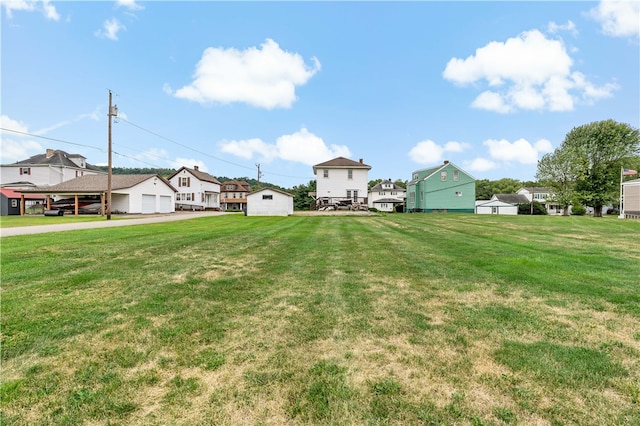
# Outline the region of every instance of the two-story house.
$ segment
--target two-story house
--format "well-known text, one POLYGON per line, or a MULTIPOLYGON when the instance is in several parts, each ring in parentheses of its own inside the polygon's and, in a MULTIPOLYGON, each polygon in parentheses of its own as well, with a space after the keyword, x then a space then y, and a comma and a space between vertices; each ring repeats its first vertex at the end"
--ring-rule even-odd
POLYGON ((389 179, 381 182, 369 189, 368 196, 368 206, 384 212, 391 212, 395 211, 396 207, 404 204, 406 196, 406 189, 395 184, 389 179))
POLYGON ((537 201, 544 205, 546 209, 549 214, 563 214, 563 209, 554 201, 553 192, 550 188, 538 187, 524 187, 515 192, 518 194, 523 195, 527 198, 528 202, 537 201))
POLYGON ((249 184, 244 181, 231 180, 221 183, 221 206, 223 211, 240 211, 246 209, 247 200, 247 196, 251 189, 249 184))
POLYGON ((176 210, 220 210, 220 198, 221 184, 215 177, 205 172, 200 171, 198 165, 193 168, 183 167, 170 176, 169 181, 178 191, 175 197, 176 210))
POLYGON ((342 157, 338 157, 333 159, 313 166, 313 171, 316 176, 316 202, 315 207, 319 208, 325 205, 334 205, 344 203, 366 205, 368 204, 368 172, 372 166, 363 163, 362 158, 358 162, 342 157))
POLYGON ((45 187, 59 184, 66 181, 87 175, 95 175, 108 174, 98 168, 86 162, 86 158, 79 154, 70 154, 64 151, 60 150, 47 149, 45 153, 35 155, 27 159, 10 164, 5 164, 0 166, 0 186, 21 189, 26 189, 36 187, 45 187))
POLYGON ((475 190, 476 186, 475 179, 459 167, 445 160, 443 165, 415 171, 412 175, 412 179, 407 186, 407 212, 462 212, 475 213, 475 190))

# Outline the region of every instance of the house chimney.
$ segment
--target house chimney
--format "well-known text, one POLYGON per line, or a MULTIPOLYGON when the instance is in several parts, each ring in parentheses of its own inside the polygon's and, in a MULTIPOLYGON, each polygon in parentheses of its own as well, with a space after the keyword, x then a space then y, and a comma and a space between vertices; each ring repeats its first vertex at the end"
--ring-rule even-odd
POLYGON ((361 164, 363 164, 363 160, 361 157, 359 160, 360 165, 361 164))
POLYGON ((444 165, 446 165, 450 163, 448 162, 450 161, 446 160, 444 161, 444 165))
POLYGON ((199 171, 199 166, 198 165, 194 165, 194 169, 195 171, 199 171))
POLYGON ((54 150, 52 149, 47 149, 46 152, 46 158, 51 158, 54 154, 54 150))

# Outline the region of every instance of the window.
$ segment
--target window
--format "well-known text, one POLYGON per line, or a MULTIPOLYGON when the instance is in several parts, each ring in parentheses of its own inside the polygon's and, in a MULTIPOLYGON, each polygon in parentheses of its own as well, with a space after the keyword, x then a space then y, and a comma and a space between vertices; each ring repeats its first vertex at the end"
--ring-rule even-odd
POLYGON ((347 198, 351 198, 351 190, 347 190, 346 193, 347 198))
POLYGON ((190 178, 188 177, 180 177, 179 179, 178 186, 181 187, 189 187, 190 185, 190 178))
POLYGON ((20 168, 20 175, 30 175, 30 168, 28 167, 24 167, 20 168))
POLYGON ((409 196, 410 202, 411 203, 415 203, 415 192, 410 192, 409 196))
POLYGON ((379 195, 382 196, 386 195, 386 193, 384 192, 379 192, 379 195))
POLYGON ((413 175, 413 179, 416 180, 418 179, 418 173, 414 173, 413 175))
POLYGON ((447 171, 441 171, 441 181, 447 181, 447 171))
POLYGON ((323 176, 324 178, 328 178, 329 176, 329 171, 328 169, 324 169, 323 172, 323 176))
POLYGON ((459 181, 459 173, 456 169, 453 173, 453 181, 459 181))
POLYGON ((348 176, 347 176, 349 180, 353 179, 353 171, 352 169, 348 169, 348 176))
POLYGON ((462 192, 457 191, 456 190, 455 195, 459 197, 462 196, 462 192))
POLYGON ((231 184, 227 185, 226 186, 226 190, 231 191, 235 189, 235 185, 231 184))
POLYGON ((17 208, 18 206, 18 200, 14 199, 11 200, 11 205, 13 208, 17 208))
POLYGON ((354 190, 353 193, 353 201, 358 201, 358 190, 354 190))
POLYGON ((271 200, 273 199, 273 195, 268 195, 264 194, 263 196, 262 194, 262 199, 265 200, 271 200))

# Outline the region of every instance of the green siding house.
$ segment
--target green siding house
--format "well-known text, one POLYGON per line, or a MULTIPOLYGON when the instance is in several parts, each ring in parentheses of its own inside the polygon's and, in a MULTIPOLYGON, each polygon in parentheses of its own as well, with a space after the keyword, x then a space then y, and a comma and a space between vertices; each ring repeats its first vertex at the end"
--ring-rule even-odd
POLYGON ((454 212, 475 213, 475 193, 476 183, 473 177, 449 161, 445 161, 443 165, 415 171, 412 175, 412 180, 407 184, 406 203, 408 212, 454 212))

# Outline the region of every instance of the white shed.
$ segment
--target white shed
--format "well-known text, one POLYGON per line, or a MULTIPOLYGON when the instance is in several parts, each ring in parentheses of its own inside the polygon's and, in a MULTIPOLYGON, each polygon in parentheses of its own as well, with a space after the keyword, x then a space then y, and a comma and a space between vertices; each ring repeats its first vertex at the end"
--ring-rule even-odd
POLYGON ((497 200, 477 200, 475 208, 477 214, 490 214, 513 215, 518 215, 518 206, 497 200))
POLYGON ((293 195, 283 191, 272 188, 263 188, 247 194, 247 216, 287 216, 293 214, 293 195))

